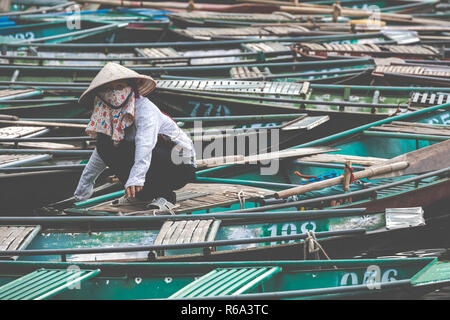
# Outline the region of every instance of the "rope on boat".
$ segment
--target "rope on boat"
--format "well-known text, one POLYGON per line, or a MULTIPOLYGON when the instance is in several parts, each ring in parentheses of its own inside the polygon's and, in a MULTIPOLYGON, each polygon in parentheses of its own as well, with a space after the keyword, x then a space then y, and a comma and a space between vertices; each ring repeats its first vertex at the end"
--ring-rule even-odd
MULTIPOLYGON (((316 260, 320 260, 319 251, 321 251, 325 257, 329 260, 331 260, 331 259, 323 248, 317 240, 317 239, 313 230, 306 232, 306 236, 307 236, 304 241, 303 251, 304 255, 304 260, 307 260, 307 250, 309 254, 315 254, 316 260)), ((336 265, 334 268, 337 269, 336 265)))
POLYGON ((240 209, 245 209, 245 199, 246 195, 244 191, 241 189, 238 193, 237 195, 239 200, 240 205, 240 209))

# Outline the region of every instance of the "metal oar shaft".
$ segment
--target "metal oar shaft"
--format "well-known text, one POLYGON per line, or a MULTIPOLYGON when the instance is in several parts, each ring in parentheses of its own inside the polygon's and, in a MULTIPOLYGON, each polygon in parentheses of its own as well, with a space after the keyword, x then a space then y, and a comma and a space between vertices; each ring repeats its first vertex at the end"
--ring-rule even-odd
POLYGON ((77 164, 75 165, 67 165, 45 166, 38 166, 16 167, 12 167, 0 168, 0 173, 8 173, 29 172, 46 171, 67 170, 73 170, 80 171, 84 169, 86 165, 84 164, 77 164))
POLYGON ((44 149, 0 149, 0 154, 49 154, 63 156, 89 156, 92 154, 93 150, 64 150, 44 149))
POLYGON ((89 136, 71 137, 65 137, 61 136, 63 137, 41 137, 29 138, 25 137, 21 138, 0 138, 0 143, 15 142, 13 143, 28 142, 45 142, 66 141, 88 141, 95 140, 95 139, 89 136))
POLYGON ((135 223, 139 224, 149 222, 159 222, 163 223, 167 221, 190 220, 206 220, 210 219, 231 220, 251 220, 260 218, 267 219, 280 219, 284 218, 295 219, 295 221, 326 218, 327 217, 350 216, 365 214, 366 208, 352 208, 348 209, 333 209, 315 210, 293 211, 262 212, 242 213, 209 213, 198 215, 179 215, 169 216, 165 215, 149 216, 71 216, 49 217, 0 217, 0 225, 13 224, 29 224, 33 225, 36 224, 55 227, 58 226, 80 226, 80 224, 94 224, 98 223, 102 224, 115 223, 121 224, 124 223, 135 223))
MULTIPOLYGON (((22 250, 0 251, 0 256, 23 256, 58 255, 81 254, 106 253, 136 252, 141 251, 154 251, 180 249, 203 248, 222 246, 249 244, 269 242, 276 242, 307 239, 308 235, 306 234, 295 234, 297 235, 250 238, 237 239, 231 240, 221 240, 196 243, 167 244, 157 245, 132 246, 122 247, 90 248, 66 249, 52 249, 22 250)), ((358 235, 364 234, 366 230, 362 228, 348 230, 319 232, 315 233, 316 238, 341 236, 358 235)))

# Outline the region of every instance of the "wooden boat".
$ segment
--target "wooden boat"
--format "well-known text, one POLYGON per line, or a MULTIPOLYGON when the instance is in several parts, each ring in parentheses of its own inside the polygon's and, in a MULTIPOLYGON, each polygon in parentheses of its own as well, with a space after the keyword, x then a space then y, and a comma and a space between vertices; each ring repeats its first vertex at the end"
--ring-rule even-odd
MULTIPOLYGON (((4 184, 6 191, 2 194, 3 200, 9 199, 13 205, 5 205, 0 209, 1 213, 14 212, 20 214, 37 207, 45 205, 57 199, 70 197, 73 193, 82 170, 95 145, 95 140, 85 136, 84 130, 86 126, 85 120, 78 123, 68 123, 60 120, 44 119, 39 119, 32 121, 3 116, 0 119, 0 123, 7 126, 0 129, 0 145, 4 146, 0 151, 0 158, 2 162, 0 166, 0 183, 4 184), (45 190, 35 191, 41 180, 49 175, 49 187, 45 190), (18 201, 27 194, 27 202, 18 201)), ((239 152, 243 155, 254 152, 250 145, 250 141, 263 145, 269 150, 294 145, 297 138, 305 136, 314 137, 325 129, 320 129, 321 124, 327 122, 328 116, 309 116, 305 114, 296 113, 292 114, 248 116, 233 116, 225 118, 213 117, 178 117, 174 118, 187 133, 192 136, 197 153, 208 158, 220 157, 220 152, 211 146, 221 143, 224 147, 223 153, 230 149, 227 143, 233 142, 239 152), (243 149, 237 144, 243 140, 247 146, 243 149), (213 149, 208 153, 203 150, 213 149), (201 127, 196 123, 202 123, 201 127)), ((99 181, 99 185, 105 183, 108 176, 108 170, 99 181)), ((120 189, 118 184, 114 190, 120 189)))
POLYGON ((0 43, 18 43, 53 42, 63 42, 74 41, 82 39, 84 40, 93 39, 100 39, 106 42, 112 42, 107 39, 118 29, 123 28, 128 24, 124 23, 110 23, 98 21, 80 20, 81 30, 73 30, 69 28, 67 21, 46 22, 24 25, 18 25, 0 28, 0 43))
POLYGON ((104 263, 88 264, 21 262, 0 262, 1 278, 0 299, 102 299, 106 300, 125 299, 193 299, 197 298, 212 299, 306 299, 399 298, 411 298, 420 296, 449 284, 448 264, 432 258, 411 258, 407 259, 338 260, 312 262, 276 261, 212 263, 153 263, 124 264, 104 263), (42 285, 36 291, 33 279, 39 279, 42 285), (208 290, 211 284, 215 284, 215 290, 208 290), (65 290, 75 286, 78 290, 65 290), (56 277, 61 281, 50 281, 56 277), (19 287, 25 290, 18 291, 19 287))
MULTIPOLYGON (((170 22, 165 15, 169 12, 159 10, 143 9, 122 9, 115 10, 109 9, 76 12, 82 20, 91 21, 99 21, 118 24, 123 23, 128 24, 118 29, 108 37, 108 42, 123 42, 160 41, 167 38, 166 36, 167 30, 170 26, 170 22)), ((48 23, 65 22, 75 14, 74 12, 65 12, 56 14, 21 15, 13 20, 17 23, 24 24, 33 24, 46 22, 48 23)), ((96 40, 102 40, 97 37, 96 40)), ((89 38, 87 41, 91 41, 89 38)))
MULTIPOLYGON (((159 88, 148 97, 166 112, 174 116, 226 116, 260 114, 304 112, 314 115, 337 117, 344 122, 352 118, 352 121, 365 122, 399 112, 407 112, 411 96, 414 92, 427 93, 438 92, 445 100, 446 88, 375 87, 361 86, 323 85, 308 83, 253 81, 221 81, 157 80, 159 88), (180 96, 186 103, 180 105, 180 96)), ((32 117, 61 117, 88 117, 90 110, 85 106, 78 105, 77 100, 79 94, 85 90, 87 84, 74 83, 71 87, 47 85, 29 82, 19 82, 15 85, 0 86, 0 106, 3 114, 32 117)), ((432 104, 421 103, 421 100, 410 107, 425 107, 432 104)))
MULTIPOLYGON (((0 217, 1 228, 4 232, 5 238, 1 243, 6 243, 0 254, 2 259, 11 259, 23 261, 59 261, 61 254, 66 261, 81 262, 144 262, 148 261, 163 262, 188 261, 234 261, 238 260, 253 261, 263 260, 270 256, 273 260, 305 260, 327 258, 339 259, 372 254, 379 252, 392 255, 400 251, 414 250, 418 245, 422 248, 433 246, 435 241, 419 239, 418 235, 424 236, 439 232, 450 223, 450 215, 445 215, 439 218, 440 230, 433 220, 430 225, 423 218, 423 209, 419 208, 388 209, 384 212, 365 215, 364 208, 341 210, 284 211, 270 212, 209 214, 199 211, 189 215, 133 217, 129 216, 113 217, 22 217, 0 217), (401 238, 412 240, 389 245, 392 240, 401 238)), ((447 244, 441 241, 440 246, 447 244)))
POLYGON ((377 83, 388 83, 394 85, 399 83, 418 84, 435 85, 448 87, 449 85, 448 77, 450 74, 450 67, 445 65, 434 64, 406 63, 400 60, 401 61, 388 61, 380 62, 373 71, 372 74, 377 83))
POLYGON ((384 57, 389 57, 429 59, 439 59, 442 55, 438 48, 426 45, 388 45, 364 44, 331 44, 309 43, 299 43, 294 45, 294 49, 301 55, 307 56, 311 56, 325 59, 334 56, 361 56, 384 57))
MULTIPOLYGON (((293 186, 304 185, 307 189, 317 181, 326 183, 328 179, 340 177, 340 173, 345 167, 342 163, 349 161, 359 165, 355 170, 363 170, 365 166, 382 165, 386 160, 404 153, 407 160, 411 158, 405 152, 426 147, 431 148, 436 141, 444 141, 445 148, 437 144, 433 149, 448 153, 448 137, 445 132, 446 127, 441 125, 432 125, 427 123, 445 122, 448 116, 448 103, 383 120, 309 143, 304 144, 300 147, 241 159, 224 159, 210 168, 197 171, 197 182, 228 184, 235 189, 239 186, 264 188, 266 194, 263 200, 248 198, 243 206, 241 197, 237 196, 225 206, 213 201, 208 208, 214 208, 214 212, 227 211, 245 212, 274 210, 290 208, 363 207, 369 212, 379 212, 389 208, 424 206, 426 210, 434 205, 444 202, 448 199, 449 169, 446 155, 441 155, 431 164, 426 164, 421 168, 421 161, 416 161, 407 174, 388 178, 364 179, 362 183, 348 184, 349 193, 339 186, 326 188, 319 191, 312 191, 284 200, 285 195, 274 198, 293 186), (279 172, 270 160, 283 161, 283 170, 279 172), (261 174, 260 170, 271 170, 275 168, 275 172, 261 174), (341 149, 331 153, 329 147, 341 149), (394 132, 379 132, 392 128, 394 132), (431 134, 433 130, 438 130, 440 134, 431 134), (374 145, 383 145, 383 148, 374 148, 374 145), (258 159, 264 166, 252 164, 257 163, 258 159), (294 161, 288 161, 289 158, 298 158, 294 161), (302 152, 306 152, 303 157, 299 156, 302 152), (424 135, 424 129, 429 133, 424 135), (406 119, 410 122, 401 121, 406 119)), ((146 213, 144 208, 115 208, 109 203, 124 192, 108 195, 77 204, 74 209, 66 209, 65 212, 77 214, 108 214, 122 212, 135 212, 146 213)), ((180 203, 180 208, 174 212, 181 213, 203 209, 201 204, 180 203)), ((423 150, 410 156, 415 158, 417 153, 428 155, 423 150)), ((429 211, 429 218, 437 212, 429 211)), ((196 187, 187 185, 187 189, 196 187)))
MULTIPOLYGON (((283 173, 279 172, 273 175, 260 175, 258 165, 256 168, 228 166, 212 170, 198 171, 197 181, 224 183, 242 183, 247 185, 262 186, 265 182, 270 183, 307 184, 316 181, 325 181, 330 178, 339 177, 347 162, 358 164, 365 166, 377 164, 381 166, 384 161, 411 151, 432 145, 438 141, 445 141, 449 138, 446 133, 449 103, 379 121, 305 144, 298 147, 312 147, 325 146, 341 149, 326 155, 317 155, 300 158, 292 162, 283 161, 283 173)), ((418 172, 437 170, 427 173, 376 179, 363 179, 363 183, 353 184, 346 193, 342 186, 330 187, 296 196, 288 201, 283 200, 267 201, 266 209, 297 207, 356 207, 361 206, 372 212, 390 207, 405 207, 421 205, 426 208, 434 203, 441 203, 448 198, 448 163, 443 155, 442 162, 434 170, 430 164, 424 165, 418 172)))
POLYGON ((23 10, 23 11, 12 10, 8 12, 4 12, 0 13, 0 17, 17 17, 23 15, 33 15, 37 14, 59 12, 62 10, 75 4, 75 2, 70 1, 66 1, 68 2, 62 3, 59 2, 50 6, 46 6, 34 9, 23 10))
MULTIPOLYGON (((314 76, 316 82, 331 83, 347 80, 347 82, 356 81, 357 76, 369 74, 373 70, 374 64, 372 58, 360 58, 356 59, 344 59, 328 61, 277 62, 233 63, 214 65, 174 66, 159 67, 137 66, 130 66, 130 68, 140 73, 150 75, 155 78, 178 79, 196 79, 200 77, 212 79, 229 79, 233 77, 233 70, 240 68, 249 69, 248 75, 243 79, 252 80, 276 79, 303 80, 307 80, 314 76)), ((0 81, 10 81, 14 73, 17 75, 13 78, 17 81, 35 81, 88 82, 102 68, 98 66, 32 66, 20 65, 0 65, 1 72, 0 81), (47 75, 44 81, 41 74, 47 75)), ((361 78, 359 84, 369 82, 370 76, 365 80, 361 78)))
MULTIPOLYGON (((81 10, 77 13, 84 19, 98 21, 98 20, 114 22, 122 22, 151 21, 154 19, 163 20, 168 20, 166 16, 169 12, 159 10, 145 9, 131 9, 119 8, 116 10, 111 9, 89 10, 81 10)), ((38 14, 24 12, 23 14, 15 15, 14 21, 15 20, 21 23, 30 23, 58 21, 59 20, 64 19, 74 14, 75 13, 63 11, 61 12, 46 12, 38 14)), ((63 5, 67 7, 67 4, 63 5)))

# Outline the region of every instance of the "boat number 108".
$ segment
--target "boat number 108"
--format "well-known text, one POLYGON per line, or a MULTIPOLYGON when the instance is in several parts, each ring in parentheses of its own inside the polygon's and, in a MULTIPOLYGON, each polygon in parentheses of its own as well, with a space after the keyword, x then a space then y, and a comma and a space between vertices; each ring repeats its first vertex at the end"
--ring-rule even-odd
MULTIPOLYGON (((267 229, 270 231, 270 236, 284 236, 293 235, 301 233, 305 233, 309 231, 316 231, 317 226, 315 222, 307 221, 309 222, 304 222, 300 227, 298 231, 297 226, 297 225, 293 223, 286 223, 281 226, 281 234, 278 233, 279 227, 279 225, 277 224, 271 226, 267 229)), ((295 240, 291 240, 287 242, 292 242, 295 240)))

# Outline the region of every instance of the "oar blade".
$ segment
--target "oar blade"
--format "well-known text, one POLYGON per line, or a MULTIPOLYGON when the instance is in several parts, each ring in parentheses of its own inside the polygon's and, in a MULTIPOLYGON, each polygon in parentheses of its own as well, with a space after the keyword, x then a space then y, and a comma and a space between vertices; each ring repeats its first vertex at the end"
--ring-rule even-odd
POLYGON ((404 175, 421 174, 441 169, 450 166, 450 139, 442 142, 431 145, 402 155, 391 159, 383 163, 383 165, 396 162, 403 161, 408 162, 408 167, 402 170, 394 171, 385 174, 372 177, 372 178, 376 179, 400 176, 404 175))

